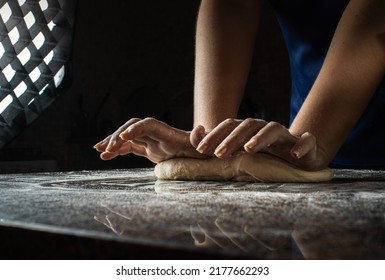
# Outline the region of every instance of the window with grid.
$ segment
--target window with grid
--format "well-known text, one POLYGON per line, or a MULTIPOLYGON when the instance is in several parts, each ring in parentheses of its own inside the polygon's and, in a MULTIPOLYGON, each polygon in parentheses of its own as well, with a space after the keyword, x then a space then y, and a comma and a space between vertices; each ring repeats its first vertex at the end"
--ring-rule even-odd
POLYGON ((59 93, 68 75, 68 69, 71 50, 71 44, 73 32, 76 0, 10 0, 6 1, 0 0, 0 147, 5 145, 26 126, 38 117, 55 99, 59 93))

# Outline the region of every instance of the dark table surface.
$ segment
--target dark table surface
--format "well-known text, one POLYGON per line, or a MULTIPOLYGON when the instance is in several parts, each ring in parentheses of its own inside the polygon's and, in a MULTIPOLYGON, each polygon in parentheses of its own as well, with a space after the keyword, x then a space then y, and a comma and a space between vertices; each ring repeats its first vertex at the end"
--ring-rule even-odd
POLYGON ((151 168, 124 170, 88 171, 60 173, 16 174, 0 175, 0 257, 4 259, 203 259, 211 258, 222 259, 385 259, 385 171, 335 170, 335 177, 331 182, 314 184, 243 183, 239 182, 203 182, 157 181, 151 168))

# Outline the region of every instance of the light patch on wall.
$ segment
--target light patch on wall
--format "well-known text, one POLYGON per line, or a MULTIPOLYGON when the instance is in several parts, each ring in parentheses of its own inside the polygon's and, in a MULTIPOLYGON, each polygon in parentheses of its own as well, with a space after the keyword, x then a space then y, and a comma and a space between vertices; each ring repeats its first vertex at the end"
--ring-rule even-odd
POLYGON ((6 78, 9 83, 15 75, 16 73, 16 72, 11 66, 10 64, 8 65, 3 69, 3 73, 6 78))
POLYGON ((19 60, 23 66, 31 59, 31 53, 27 47, 25 48, 24 48, 22 52, 20 52, 17 56, 19 60))
POLYGON ((56 87, 58 87, 61 83, 64 77, 65 73, 65 68, 63 65, 54 77, 54 82, 56 87))
POLYGON ((14 92, 17 98, 18 96, 18 98, 22 95, 27 91, 27 84, 26 86, 25 82, 21 82, 14 90, 14 92))
POLYGON ((48 65, 52 60, 54 56, 54 51, 52 51, 54 50, 50 51, 46 57, 44 58, 44 62, 48 65))
POLYGON ((10 95, 8 95, 1 101, 0 102, 0 114, 3 113, 4 110, 12 103, 13 99, 14 98, 10 95))
POLYGON ((44 11, 48 8, 48 4, 47 0, 40 0, 39 3, 40 6, 42 11, 44 11))
POLYGON ((12 12, 8 3, 5 3, 0 9, 0 15, 4 23, 6 23, 10 18, 12 14, 12 12))
POLYGON ((20 38, 20 34, 17 28, 18 27, 14 27, 9 33, 8 35, 9 35, 10 40, 13 45, 17 43, 18 42, 20 38))
POLYGON ((5 53, 5 51, 4 47, 2 43, 0 43, 0 59, 5 53))
POLYGON ((56 26, 56 25, 52 20, 47 24, 49 25, 47 25, 50 31, 52 31, 56 26))
POLYGON ((42 32, 39 32, 37 36, 33 39, 33 43, 34 43, 37 49, 39 49, 44 45, 45 39, 45 38, 42 32))
POLYGON ((37 66, 29 75, 30 79, 31 77, 32 82, 36 82, 39 78, 41 76, 41 72, 39 68, 37 66))
POLYGON ((48 86, 48 85, 49 84, 45 85, 41 91, 39 92, 39 96, 40 95, 45 91, 48 86))
POLYGON ((24 18, 27 28, 30 29, 36 21, 36 20, 32 12, 29 12, 24 18))

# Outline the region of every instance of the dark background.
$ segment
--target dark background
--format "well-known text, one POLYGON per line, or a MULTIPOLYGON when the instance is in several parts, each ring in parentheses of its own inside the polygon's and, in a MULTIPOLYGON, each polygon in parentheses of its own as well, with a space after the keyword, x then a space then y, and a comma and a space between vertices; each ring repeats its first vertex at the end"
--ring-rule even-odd
MULTIPOLYGON (((9 144, 0 151, 0 173, 6 173, 121 168, 153 166, 145 159, 130 155, 106 162, 99 159, 99 154, 93 149, 93 145, 108 135, 131 117, 155 117, 179 128, 190 130, 192 122, 192 102, 194 70, 194 39, 196 19, 200 0, 171 0, 165 1, 147 0, 79 1, 76 22, 72 60, 72 85, 44 114, 9 144)), ((278 25, 268 4, 264 3, 265 8, 256 47, 254 60, 245 97, 240 113, 240 117, 259 117, 288 124, 290 82, 287 54, 278 25)))

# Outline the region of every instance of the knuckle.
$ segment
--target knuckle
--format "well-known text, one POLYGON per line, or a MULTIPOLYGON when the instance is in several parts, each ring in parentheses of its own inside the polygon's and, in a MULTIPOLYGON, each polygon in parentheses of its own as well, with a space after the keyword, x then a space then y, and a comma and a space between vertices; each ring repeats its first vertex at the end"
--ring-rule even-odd
POLYGON ((267 124, 268 122, 262 119, 255 119, 258 123, 262 123, 267 124))
POLYGON ((275 127, 279 125, 278 123, 274 121, 271 121, 267 124, 270 126, 275 127))
POLYGON ((283 127, 281 124, 274 121, 272 121, 267 124, 267 125, 269 128, 276 129, 282 129, 283 127))
POLYGON ((154 118, 150 117, 145 117, 147 118, 143 119, 143 122, 148 123, 152 123, 156 120, 154 118))
POLYGON ((250 118, 246 118, 243 122, 244 125, 247 126, 251 126, 257 123, 258 121, 256 119, 250 118))
POLYGON ((119 129, 112 133, 110 137, 110 141, 111 139, 115 140, 118 139, 120 134, 123 130, 120 128, 119 129))
POLYGON ((312 134, 309 132, 305 132, 302 136, 301 138, 307 139, 307 141, 311 142, 316 143, 316 137, 312 134))
POLYGON ((118 135, 115 131, 111 136, 110 141, 113 140, 115 140, 118 136, 118 135))
POLYGON ((126 124, 130 124, 134 122, 137 122, 141 120, 140 118, 132 118, 126 122, 126 124))
POLYGON ((236 120, 232 118, 228 118, 226 119, 221 123, 225 125, 230 125, 236 122, 236 120))
POLYGON ((142 119, 138 118, 132 118, 130 119, 119 128, 119 130, 123 130, 122 131, 126 129, 132 125, 140 121, 142 119))
POLYGON ((309 132, 306 132, 301 135, 304 137, 315 138, 315 136, 309 132))
POLYGON ((265 126, 266 126, 267 122, 263 120, 259 119, 252 118, 248 118, 243 121, 243 125, 247 127, 251 127, 253 126, 258 129, 260 129, 265 126))

